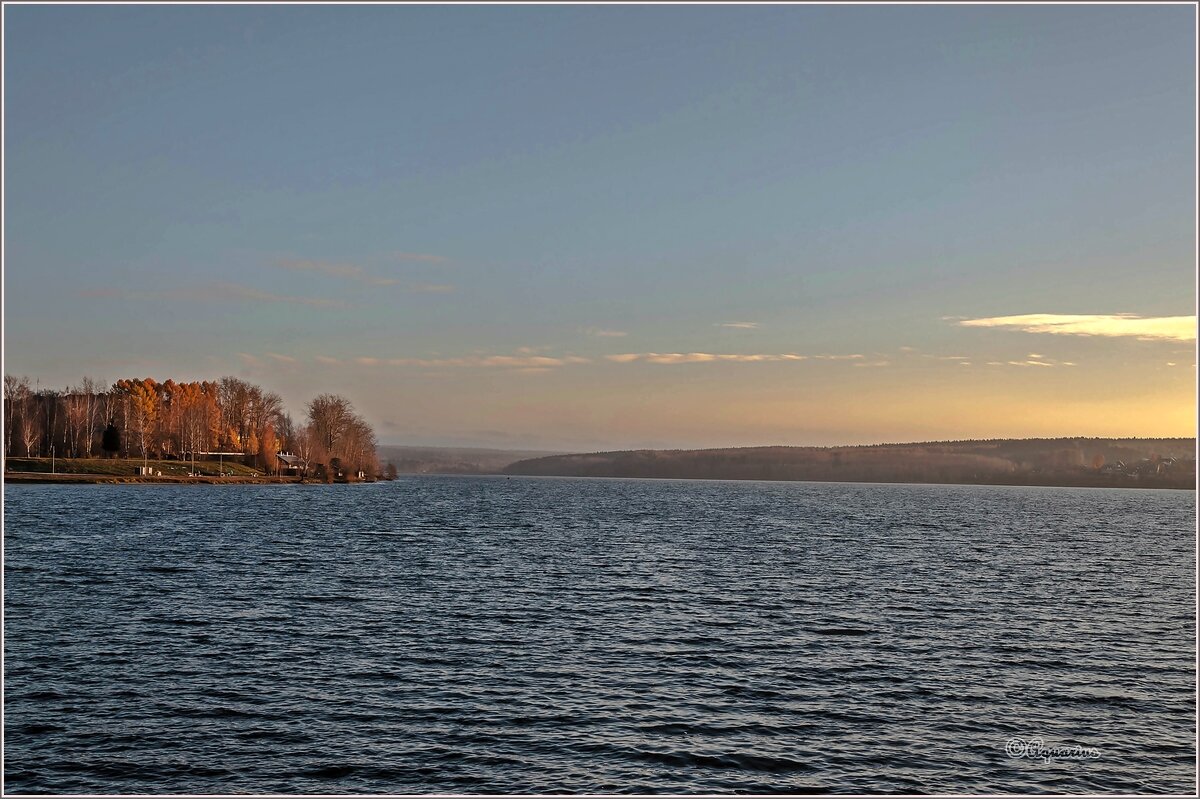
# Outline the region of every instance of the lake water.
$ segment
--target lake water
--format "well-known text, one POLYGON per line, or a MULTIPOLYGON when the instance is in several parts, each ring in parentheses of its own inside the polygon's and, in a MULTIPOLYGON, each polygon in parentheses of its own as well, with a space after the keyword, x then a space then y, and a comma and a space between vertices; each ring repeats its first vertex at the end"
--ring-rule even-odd
POLYGON ((370 793, 487 792, 1195 792, 1195 496, 1192 492, 993 487, 501 478, 415 477, 358 486, 5 486, 5 787, 8 792, 163 793, 207 792, 370 793), (1013 737, 1090 750, 1084 759, 1012 757, 1005 746, 1013 737))

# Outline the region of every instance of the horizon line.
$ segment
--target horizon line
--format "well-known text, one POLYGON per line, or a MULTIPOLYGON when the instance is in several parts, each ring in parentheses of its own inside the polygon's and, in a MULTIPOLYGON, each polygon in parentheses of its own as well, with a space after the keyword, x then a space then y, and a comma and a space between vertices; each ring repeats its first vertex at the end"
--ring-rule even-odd
POLYGON ((668 452, 695 452, 716 450, 767 449, 840 449, 949 444, 1005 442, 1068 441, 1192 441, 1195 449, 1198 436, 1194 434, 1177 436, 1092 436, 1078 435, 936 439, 849 444, 756 444, 717 446, 664 447, 630 447, 611 449, 544 449, 538 446, 512 447, 489 445, 416 444, 385 442, 380 442, 379 447, 401 447, 413 449, 469 449, 502 452, 543 452, 556 455, 626 453, 647 451, 668 452))

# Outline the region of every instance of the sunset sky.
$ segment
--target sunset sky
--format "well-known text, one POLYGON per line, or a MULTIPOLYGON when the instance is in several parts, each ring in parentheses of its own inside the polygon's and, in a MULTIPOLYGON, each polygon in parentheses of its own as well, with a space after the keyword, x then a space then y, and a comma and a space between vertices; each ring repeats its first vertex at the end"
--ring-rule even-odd
POLYGON ((279 392, 295 414, 318 392, 345 393, 388 443, 570 450, 871 442, 1026 436, 1191 436, 1196 434, 1195 6, 510 6, 4 6, 5 70, 4 370, 59 388, 85 376, 208 379, 231 373, 279 392))

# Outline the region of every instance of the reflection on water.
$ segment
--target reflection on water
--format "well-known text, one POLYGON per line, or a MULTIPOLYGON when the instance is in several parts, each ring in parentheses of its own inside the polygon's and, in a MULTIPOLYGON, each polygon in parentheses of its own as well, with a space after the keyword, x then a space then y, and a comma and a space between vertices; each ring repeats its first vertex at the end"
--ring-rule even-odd
POLYGON ((1194 493, 1182 492, 985 487, 425 477, 361 486, 6 486, 6 789, 10 792, 836 792, 1191 792, 1194 788, 1194 493), (1013 736, 1100 750, 1095 760, 1011 758, 1004 747, 1013 736))

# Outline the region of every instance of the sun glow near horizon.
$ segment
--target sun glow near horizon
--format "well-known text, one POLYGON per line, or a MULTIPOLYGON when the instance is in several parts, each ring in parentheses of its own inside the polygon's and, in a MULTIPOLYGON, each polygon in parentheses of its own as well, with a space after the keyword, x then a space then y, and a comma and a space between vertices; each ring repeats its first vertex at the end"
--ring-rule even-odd
POLYGON ((406 357, 319 356, 298 364, 275 359, 256 359, 254 376, 271 382, 316 376, 331 382, 388 387, 387 399, 370 403, 388 441, 524 447, 563 450, 674 447, 871 444, 892 441, 1041 437, 1195 437, 1195 350, 1172 338, 1063 336, 1010 330, 999 325, 992 329, 965 329, 955 349, 930 352, 910 345, 850 353, 675 352, 612 352, 580 340, 577 349, 542 347, 436 358, 406 357), (479 413, 478 396, 487 396, 487 412, 479 413))

